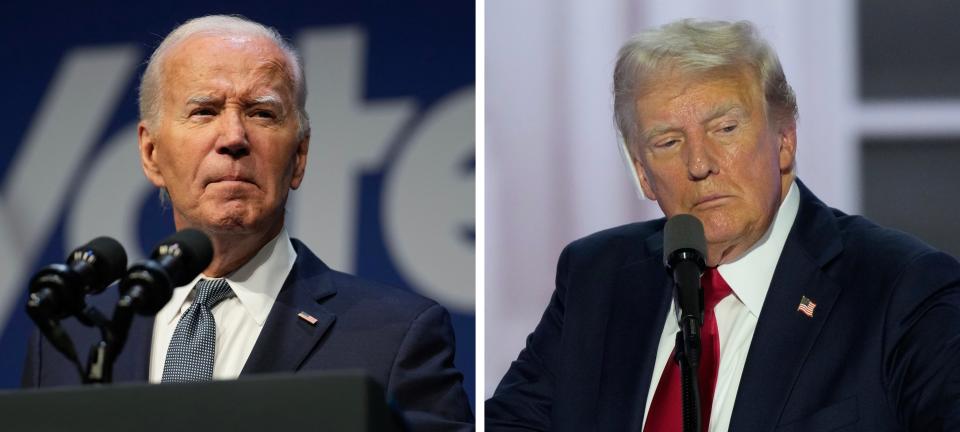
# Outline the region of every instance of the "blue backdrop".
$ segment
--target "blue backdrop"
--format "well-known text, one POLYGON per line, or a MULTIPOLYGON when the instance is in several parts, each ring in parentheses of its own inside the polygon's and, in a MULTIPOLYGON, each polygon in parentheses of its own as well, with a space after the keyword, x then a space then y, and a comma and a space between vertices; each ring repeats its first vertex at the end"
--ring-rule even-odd
POLYGON ((27 278, 42 264, 62 262, 68 250, 98 235, 111 235, 121 241, 135 261, 173 230, 171 213, 159 207, 155 192, 143 178, 136 155, 136 90, 146 59, 165 34, 188 18, 215 13, 240 14, 276 28, 301 50, 307 70, 308 106, 313 132, 305 182, 288 203, 289 230, 335 268, 422 293, 443 303, 452 313, 457 339, 456 365, 464 372, 466 389, 473 400, 475 376, 474 261, 474 6, 473 2, 423 1, 309 1, 151 2, 106 1, 5 6, 0 15, 0 47, 7 67, 0 68, 0 82, 4 83, 0 137, 0 323, 5 323, 0 341, 0 387, 18 387, 27 334, 33 327, 23 312, 27 278))

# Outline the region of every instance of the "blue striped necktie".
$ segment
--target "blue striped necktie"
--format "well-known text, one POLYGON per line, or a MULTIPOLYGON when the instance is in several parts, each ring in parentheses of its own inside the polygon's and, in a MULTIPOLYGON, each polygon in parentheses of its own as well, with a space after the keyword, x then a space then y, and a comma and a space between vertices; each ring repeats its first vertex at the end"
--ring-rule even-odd
POLYGON ((167 352, 161 382, 169 382, 208 381, 212 379, 215 352, 216 334, 216 323, 211 311, 214 306, 231 295, 232 291, 226 280, 222 279, 200 279, 195 288, 195 296, 191 305, 182 316, 175 329, 167 352))

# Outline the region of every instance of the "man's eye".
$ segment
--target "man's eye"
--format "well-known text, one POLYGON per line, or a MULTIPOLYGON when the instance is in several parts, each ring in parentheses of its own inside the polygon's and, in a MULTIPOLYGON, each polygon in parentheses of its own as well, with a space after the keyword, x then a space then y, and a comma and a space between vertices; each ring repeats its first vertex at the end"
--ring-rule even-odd
POLYGON ((675 139, 669 139, 671 140, 666 140, 655 144, 655 147, 660 148, 669 148, 679 143, 679 140, 675 139))
POLYGON ((209 108, 201 108, 195 110, 191 112, 191 116, 211 116, 216 114, 214 110, 209 108))
POLYGON ((721 128, 720 131, 725 133, 729 133, 734 131, 737 127, 736 123, 732 125, 728 125, 721 128))
POLYGON ((252 116, 254 117, 272 119, 276 118, 276 116, 273 112, 264 110, 253 111, 252 116))

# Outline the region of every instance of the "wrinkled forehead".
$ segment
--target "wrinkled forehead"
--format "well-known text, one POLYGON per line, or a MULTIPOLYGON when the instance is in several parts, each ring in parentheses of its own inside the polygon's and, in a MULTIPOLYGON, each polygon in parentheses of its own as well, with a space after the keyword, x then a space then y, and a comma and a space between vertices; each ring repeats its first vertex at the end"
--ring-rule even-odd
POLYGON ((238 34, 199 34, 191 36, 172 47, 162 69, 161 86, 165 97, 179 97, 184 93, 224 91, 244 96, 263 96, 251 93, 274 93, 287 103, 292 103, 293 87, 293 78, 291 66, 285 53, 270 38, 238 34))

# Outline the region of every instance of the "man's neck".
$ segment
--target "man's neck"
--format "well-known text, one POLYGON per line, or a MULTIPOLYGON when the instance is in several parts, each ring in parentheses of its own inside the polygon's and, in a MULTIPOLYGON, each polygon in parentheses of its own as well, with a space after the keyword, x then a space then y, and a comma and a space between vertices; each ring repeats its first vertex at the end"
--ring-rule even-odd
MULTIPOLYGON (((252 232, 222 231, 213 231, 200 228, 210 239, 213 245, 214 255, 210 265, 202 272, 205 276, 213 278, 223 277, 240 268, 256 255, 260 249, 280 233, 283 227, 283 218, 267 230, 252 232)), ((188 227, 177 227, 178 230, 188 227)))

